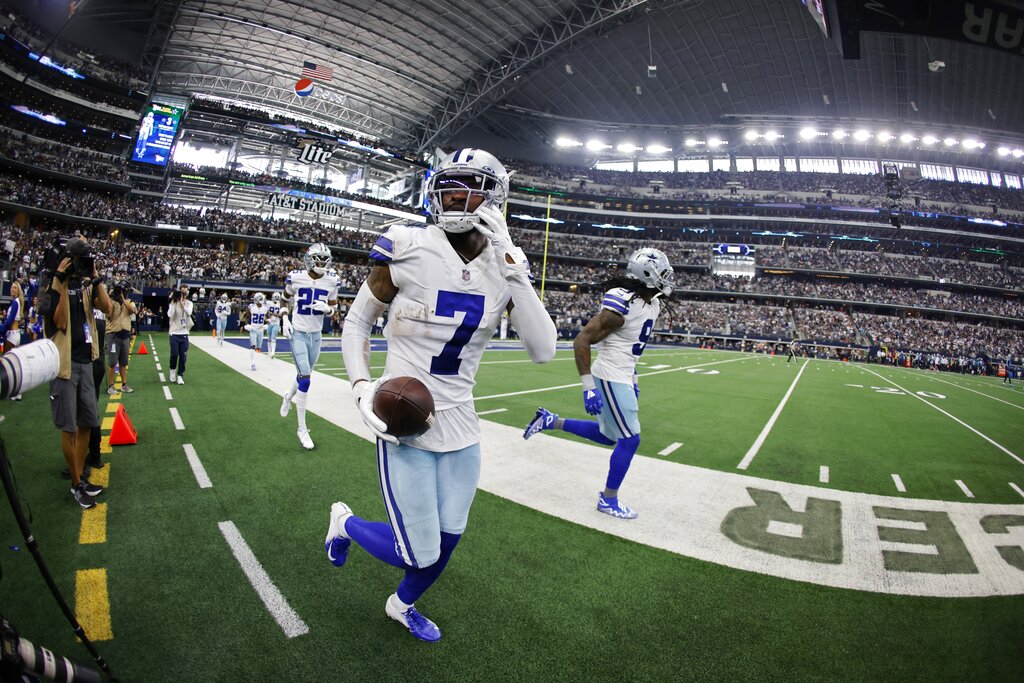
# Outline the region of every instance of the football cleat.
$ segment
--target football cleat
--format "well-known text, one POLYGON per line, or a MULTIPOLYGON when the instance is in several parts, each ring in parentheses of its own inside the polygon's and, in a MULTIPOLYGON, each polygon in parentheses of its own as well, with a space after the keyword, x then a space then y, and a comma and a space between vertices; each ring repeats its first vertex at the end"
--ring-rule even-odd
POLYGON ((256 364, 254 363, 252 363, 250 367, 250 370, 254 372, 256 371, 256 364))
POLYGON ((560 418, 558 415, 547 410, 539 406, 535 416, 527 426, 524 431, 523 438, 528 439, 537 433, 543 430, 553 429, 556 421, 560 418))
POLYGON ((302 446, 307 450, 311 450, 314 448, 314 444, 310 436, 308 429, 300 429, 296 432, 302 446))
POLYGON ((341 502, 336 502, 331 506, 329 527, 325 541, 325 548, 328 560, 336 567, 340 567, 345 564, 351 543, 350 539, 346 537, 344 524, 346 519, 352 515, 351 509, 345 504, 341 502))
POLYGON ((396 595, 391 595, 386 603, 386 613, 391 618, 406 626, 412 635, 418 639, 428 642, 435 642, 441 639, 441 631, 433 622, 419 613, 413 605, 402 611, 392 603, 396 595))
POLYGON ((183 376, 179 375, 177 377, 177 384, 180 385, 184 385, 185 383, 183 379, 183 376))
POLYGON ((280 413, 281 417, 287 417, 290 411, 291 403, 291 399, 289 395, 284 395, 282 403, 280 409, 280 413))
POLYGON ((177 373, 175 369, 171 369, 169 375, 169 379, 172 384, 176 382, 177 377, 177 373))
POLYGON ((638 517, 638 513, 629 507, 620 504, 617 497, 611 498, 607 498, 599 494, 597 509, 600 512, 622 519, 630 520, 638 517))

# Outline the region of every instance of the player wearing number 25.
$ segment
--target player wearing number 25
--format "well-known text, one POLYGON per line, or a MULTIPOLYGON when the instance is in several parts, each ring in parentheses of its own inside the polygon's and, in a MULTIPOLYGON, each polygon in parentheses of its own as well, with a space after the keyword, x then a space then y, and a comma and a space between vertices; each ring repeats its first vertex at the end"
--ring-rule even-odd
POLYGON ((565 419, 540 407, 523 434, 526 439, 545 429, 561 429, 604 445, 614 445, 604 491, 599 494, 597 510, 621 519, 635 519, 638 513, 618 501, 618 491, 641 441, 638 406, 639 390, 635 364, 646 346, 660 311, 659 297, 671 295, 674 285, 674 272, 665 254, 656 249, 643 248, 634 252, 627 261, 625 276, 607 282, 600 312, 590 320, 574 341, 575 361, 582 381, 584 408, 588 414, 599 416, 597 421, 565 419), (596 345, 599 352, 597 360, 591 366, 591 347, 596 345))
POLYGON ((366 521, 354 515, 344 503, 333 504, 325 546, 329 560, 338 567, 345 563, 352 540, 382 562, 404 569, 404 578, 385 606, 386 613, 423 641, 436 641, 442 636, 437 626, 419 613, 413 603, 438 579, 465 529, 480 474, 480 430, 472 395, 475 377, 484 350, 506 309, 530 359, 541 364, 554 358, 557 331, 529 281, 529 265, 522 250, 513 244, 503 214, 508 191, 508 174, 497 158, 480 149, 461 149, 442 159, 427 183, 431 224, 394 226, 378 239, 369 256, 374 264, 347 315, 342 337, 343 358, 362 419, 377 438, 377 464, 388 523, 366 521), (373 412, 374 392, 390 376, 410 376, 419 379, 432 394, 436 408, 433 426, 422 435, 397 439, 373 412), (368 343, 372 324, 389 307, 386 331, 388 346, 384 377, 371 380, 368 343))

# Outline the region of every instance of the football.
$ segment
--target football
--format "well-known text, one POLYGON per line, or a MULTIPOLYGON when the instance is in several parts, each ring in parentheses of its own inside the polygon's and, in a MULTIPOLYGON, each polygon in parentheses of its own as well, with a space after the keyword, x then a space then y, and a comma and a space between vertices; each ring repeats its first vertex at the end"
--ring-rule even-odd
POLYGON ((434 418, 434 400, 426 386, 419 380, 413 377, 404 376, 393 378, 378 387, 373 402, 374 413, 388 425, 388 433, 397 437, 417 436, 424 433, 432 426, 434 418))

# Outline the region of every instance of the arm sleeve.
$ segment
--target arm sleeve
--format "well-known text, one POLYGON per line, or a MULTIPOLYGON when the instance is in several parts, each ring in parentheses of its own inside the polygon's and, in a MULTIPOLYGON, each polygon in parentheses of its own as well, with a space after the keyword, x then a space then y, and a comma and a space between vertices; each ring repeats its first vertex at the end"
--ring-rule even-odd
POLYGON ((350 381, 353 385, 360 380, 370 380, 370 334, 373 323, 386 309, 387 305, 376 298, 371 291, 368 283, 364 282, 360 288, 355 299, 348 312, 342 332, 342 350, 344 363, 350 381))
POLYGON ((510 314, 510 320, 523 341, 525 349, 533 362, 546 363, 554 357, 556 348, 557 334, 554 324, 525 274, 505 278, 511 291, 514 307, 510 314))

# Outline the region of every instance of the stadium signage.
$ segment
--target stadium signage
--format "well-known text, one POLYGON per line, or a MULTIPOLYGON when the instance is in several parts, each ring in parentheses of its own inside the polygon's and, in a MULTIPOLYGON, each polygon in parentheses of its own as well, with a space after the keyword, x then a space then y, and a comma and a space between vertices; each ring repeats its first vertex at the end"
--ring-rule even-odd
POLYGON ((333 150, 318 145, 314 143, 307 143, 301 150, 298 160, 305 164, 326 164, 333 155, 333 150))
POLYGON ((268 195, 266 203, 269 207, 283 208, 298 211, 307 211, 329 216, 341 216, 346 208, 345 204, 324 201, 280 193, 273 193, 268 195))

